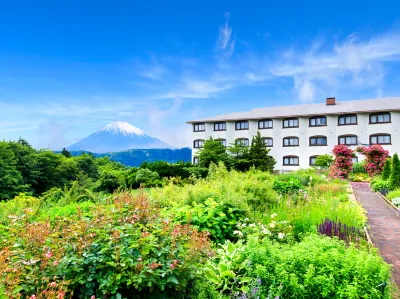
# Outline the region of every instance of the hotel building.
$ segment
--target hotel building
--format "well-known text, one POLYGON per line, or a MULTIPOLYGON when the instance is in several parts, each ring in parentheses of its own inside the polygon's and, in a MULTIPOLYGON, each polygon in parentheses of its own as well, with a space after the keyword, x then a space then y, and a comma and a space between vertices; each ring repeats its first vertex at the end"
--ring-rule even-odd
MULTIPOLYGON (((267 147, 271 149, 270 153, 277 162, 274 169, 281 170, 292 170, 309 167, 313 165, 317 156, 324 154, 331 154, 333 147, 338 144, 344 144, 354 149, 359 145, 380 144, 392 154, 400 152, 400 98, 383 98, 368 100, 344 101, 340 102, 333 98, 327 98, 325 103, 259 108, 248 111, 226 114, 187 122, 193 126, 192 158, 194 163, 198 163, 197 152, 203 147, 204 141, 211 137, 219 140, 226 146, 237 141, 246 146, 249 146, 254 135, 259 131, 263 137, 267 147)), ((362 156, 358 156, 353 162, 361 161, 362 156)))

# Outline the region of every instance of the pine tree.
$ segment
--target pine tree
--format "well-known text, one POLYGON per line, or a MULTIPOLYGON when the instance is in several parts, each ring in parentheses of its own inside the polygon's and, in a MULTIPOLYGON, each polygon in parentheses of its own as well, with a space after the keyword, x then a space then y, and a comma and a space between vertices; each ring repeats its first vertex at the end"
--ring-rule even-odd
POLYGON ((263 138, 262 137, 260 132, 258 131, 256 135, 253 137, 251 145, 249 152, 249 155, 250 165, 254 166, 255 168, 263 171, 267 171, 272 172, 275 164, 276 164, 276 162, 274 158, 268 155, 271 149, 267 149, 263 138))
POLYGON ((64 147, 62 151, 61 150, 61 154, 68 158, 72 157, 71 156, 71 153, 64 147))
POLYGON ((389 186, 390 190, 394 190, 395 189, 400 188, 400 162, 399 158, 397 154, 394 154, 392 162, 392 168, 390 177, 389 182, 389 186))
POLYGON ((388 180, 390 178, 391 172, 391 160, 392 159, 388 158, 385 163, 382 174, 382 179, 384 180, 388 180))

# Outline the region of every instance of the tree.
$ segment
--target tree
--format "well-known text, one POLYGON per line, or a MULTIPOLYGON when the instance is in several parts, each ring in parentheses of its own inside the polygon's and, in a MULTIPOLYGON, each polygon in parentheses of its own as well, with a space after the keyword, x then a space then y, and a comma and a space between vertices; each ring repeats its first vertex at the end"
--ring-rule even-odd
POLYGON ((229 153, 231 154, 233 166, 236 170, 241 171, 246 171, 250 168, 251 164, 250 165, 249 147, 244 145, 240 142, 234 142, 236 143, 232 143, 228 149, 229 153))
POLYGON ((61 150, 61 154, 65 156, 66 158, 70 158, 72 156, 70 152, 64 147, 62 151, 61 150))
MULTIPOLYGON (((88 175, 88 177, 95 179, 97 179, 99 175, 98 167, 95 161, 95 159, 93 155, 88 153, 83 153, 83 154, 75 158, 77 162, 79 170, 84 173, 88 175)), ((108 161, 110 161, 109 158, 108 161)))
POLYGON ((256 135, 252 138, 252 142, 249 151, 249 161, 250 165, 255 167, 257 169, 264 171, 272 172, 276 162, 274 158, 268 155, 271 149, 267 149, 264 141, 262 137, 260 132, 258 131, 256 135))
POLYGON ((161 184, 160 178, 157 172, 154 172, 148 169, 139 169, 136 174, 136 182, 140 185, 144 186, 145 187, 150 187, 157 186, 161 184))
POLYGON ((203 149, 200 150, 197 156, 199 159, 199 166, 208 168, 212 162, 213 163, 217 164, 222 161, 228 169, 232 165, 232 160, 231 156, 227 152, 226 147, 220 142, 222 141, 215 140, 210 137, 210 139, 205 141, 203 149))
POLYGON ((390 178, 391 172, 391 159, 389 158, 387 158, 383 169, 382 175, 382 179, 384 180, 388 180, 390 178))
POLYGON ((394 190, 398 188, 400 188, 400 161, 398 156, 397 153, 393 155, 392 165, 391 176, 390 174, 389 184, 389 188, 390 190, 394 190))
POLYGON ((356 151, 362 153, 366 158, 366 162, 365 160, 364 166, 367 172, 371 177, 381 173, 383 170, 386 160, 388 157, 388 151, 384 149, 381 145, 377 144, 372 144, 374 145, 366 146, 368 147, 362 146, 357 148, 356 151))
POLYGON ((316 158, 314 166, 315 165, 316 167, 320 167, 321 169, 325 169, 330 167, 333 161, 334 160, 332 155, 326 154, 322 154, 324 155, 320 155, 316 158))
POLYGON ((17 170, 17 158, 10 147, 6 142, 0 142, 0 200, 6 200, 11 199, 17 195, 21 192, 25 191, 27 186, 25 186, 23 180, 21 173, 17 170))

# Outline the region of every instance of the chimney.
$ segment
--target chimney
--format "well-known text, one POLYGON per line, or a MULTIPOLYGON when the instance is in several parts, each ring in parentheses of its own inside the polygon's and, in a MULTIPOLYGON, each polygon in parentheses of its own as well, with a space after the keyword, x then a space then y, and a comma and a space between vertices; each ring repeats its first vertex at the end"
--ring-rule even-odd
POLYGON ((335 105, 335 97, 328 97, 330 98, 326 98, 326 105, 335 105))

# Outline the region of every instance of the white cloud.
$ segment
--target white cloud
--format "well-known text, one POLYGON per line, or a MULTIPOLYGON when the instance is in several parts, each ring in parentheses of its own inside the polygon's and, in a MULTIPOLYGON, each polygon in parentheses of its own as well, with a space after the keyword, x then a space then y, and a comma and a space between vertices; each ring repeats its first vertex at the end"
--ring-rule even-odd
POLYGON ((228 58, 232 56, 235 50, 235 41, 232 37, 232 28, 229 24, 229 18, 230 14, 226 13, 225 15, 226 19, 224 26, 220 27, 219 31, 219 35, 217 41, 217 49, 224 55, 222 56, 228 57, 228 58))

